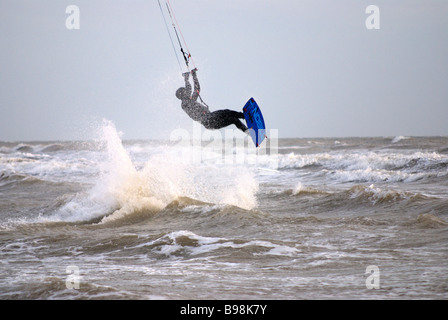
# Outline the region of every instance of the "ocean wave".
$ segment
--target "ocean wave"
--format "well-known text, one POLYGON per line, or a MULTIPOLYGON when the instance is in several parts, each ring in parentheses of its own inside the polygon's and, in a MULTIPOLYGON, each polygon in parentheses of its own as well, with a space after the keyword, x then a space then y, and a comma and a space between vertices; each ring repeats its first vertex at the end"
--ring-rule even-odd
POLYGON ((32 145, 26 144, 20 143, 22 144, 20 144, 14 148, 14 150, 20 152, 25 153, 29 153, 34 151, 34 149, 32 145))
POLYGON ((41 153, 58 151, 64 149, 67 144, 57 143, 45 143, 41 144, 33 143, 34 144, 26 143, 19 143, 17 144, 9 144, 5 146, 0 147, 0 152, 5 154, 10 153, 41 153))
POLYGON ((297 154, 292 153, 285 155, 280 155, 279 164, 279 169, 301 169, 312 166, 321 167, 334 170, 342 169, 346 170, 371 169, 399 170, 404 169, 417 171, 431 169, 435 170, 447 168, 448 162, 448 156, 434 152, 416 152, 408 154, 403 153, 385 152, 380 153, 371 151, 367 152, 358 151, 358 152, 303 154, 297 154))
POLYGON ((17 186, 21 185, 20 186, 33 184, 41 182, 44 182, 40 179, 32 176, 5 171, 1 171, 0 174, 0 187, 4 187, 12 185, 17 186))
POLYGON ((378 182, 382 181, 395 182, 410 182, 437 177, 444 177, 448 175, 448 156, 435 152, 415 152, 411 153, 379 152, 358 152, 303 154, 297 155, 293 153, 285 155, 279 155, 278 168, 281 170, 305 170, 316 175, 325 175, 339 182, 378 182))
POLYGON ((327 191, 317 189, 309 187, 310 186, 304 186, 300 181, 295 187, 294 189, 289 189, 285 191, 285 193, 290 194, 294 196, 313 195, 328 195, 327 191))
POLYGON ((400 191, 389 189, 383 189, 375 186, 373 184, 368 187, 359 185, 354 186, 347 191, 346 193, 350 199, 353 199, 361 201, 367 201, 374 205, 380 204, 391 203, 395 203, 403 201, 422 199, 426 197, 419 193, 415 194, 410 192, 400 191))
MULTIPOLYGON (((32 280, 28 279, 22 283, 16 284, 15 290, 9 290, 0 293, 0 299, 39 300, 84 299, 140 299, 138 295, 129 294, 110 286, 100 285, 86 281, 82 282, 79 289, 67 289, 66 276, 64 273, 62 276, 47 276, 32 280)), ((29 274, 26 278, 32 278, 29 274)))
POLYGON ((95 139, 91 141, 75 141, 53 142, 50 141, 46 142, 18 142, 20 143, 4 142, 0 141, 0 154, 12 154, 10 153, 22 154, 26 153, 33 154, 50 154, 59 152, 64 151, 68 152, 91 151, 97 151, 101 149, 101 143, 95 139))
POLYGON ((209 237, 197 235, 193 232, 185 230, 180 230, 169 233, 147 243, 139 244, 139 247, 145 247, 154 254, 169 257, 180 257, 210 255, 211 253, 223 255, 233 255, 237 253, 251 257, 259 255, 268 256, 297 256, 301 251, 293 244, 289 245, 282 243, 275 243, 271 241, 261 240, 254 240, 232 239, 217 237, 209 237))
POLYGON ((63 206, 48 219, 52 219, 72 222, 79 221, 90 221, 100 219, 104 223, 122 219, 126 216, 141 212, 158 212, 176 200, 185 197, 208 203, 234 206, 246 209, 253 209, 257 203, 256 194, 258 186, 253 173, 238 166, 218 166, 206 163, 189 163, 185 158, 179 157, 178 150, 169 148, 161 149, 160 153, 154 154, 138 169, 124 146, 118 133, 112 123, 106 121, 101 129, 100 136, 107 155, 103 161, 98 164, 100 174, 92 188, 76 195, 73 200, 63 206))
POLYGON ((133 256, 143 256, 155 259, 199 258, 203 256, 209 257, 222 256, 231 256, 238 255, 243 258, 252 259, 258 256, 276 256, 293 257, 299 255, 301 251, 295 242, 257 239, 252 239, 236 238, 229 236, 224 237, 220 236, 204 236, 187 229, 181 229, 179 230, 159 233, 145 236, 132 234, 125 235, 121 234, 116 240, 105 243, 101 241, 93 241, 91 245, 87 248, 83 248, 83 254, 100 253, 104 255, 114 255, 119 251, 120 255, 133 256))
POLYGON ((0 172, 12 172, 19 175, 31 177, 51 182, 88 182, 88 178, 97 174, 99 170, 96 170, 96 161, 93 159, 75 158, 65 157, 67 158, 47 156, 49 155, 29 154, 27 153, 20 156, 10 155, 4 157, 0 157, 0 172))
POLYGON ((443 206, 444 198, 425 194, 417 191, 408 191, 390 186, 382 183, 380 185, 374 184, 367 185, 363 184, 356 184, 352 185, 347 188, 336 187, 312 186, 307 186, 300 182, 293 188, 273 190, 266 194, 267 201, 272 201, 284 203, 287 207, 295 208, 296 211, 311 214, 317 214, 333 212, 350 212, 354 211, 358 213, 365 211, 370 213, 373 207, 390 210, 397 209, 411 211, 419 211, 426 207, 428 211, 432 210, 443 211, 439 206, 443 206))
POLYGON ((448 226, 448 222, 439 217, 438 217, 433 214, 426 213, 426 214, 419 214, 415 222, 420 226, 427 228, 447 227, 448 226))
POLYGON ((404 210, 407 212, 418 212, 436 210, 441 211, 434 206, 443 204, 444 199, 433 196, 426 195, 419 192, 414 192, 389 188, 384 185, 378 186, 374 184, 368 185, 357 184, 346 189, 327 190, 309 193, 300 191, 297 193, 290 192, 290 197, 296 197, 295 206, 302 212, 319 216, 319 215, 336 212, 339 214, 344 213, 343 216, 354 212, 358 215, 374 212, 377 210, 404 210))
POLYGON ((390 222, 386 220, 383 220, 366 216, 358 216, 356 217, 345 217, 334 219, 333 223, 337 225, 356 226, 381 227, 390 226, 390 222))
POLYGON ((66 146, 65 144, 57 143, 50 143, 52 144, 41 146, 38 150, 38 151, 44 153, 57 152, 62 150, 66 150, 66 146))
POLYGON ((392 140, 391 142, 394 144, 399 142, 405 140, 409 139, 409 137, 403 136, 395 136, 392 140))

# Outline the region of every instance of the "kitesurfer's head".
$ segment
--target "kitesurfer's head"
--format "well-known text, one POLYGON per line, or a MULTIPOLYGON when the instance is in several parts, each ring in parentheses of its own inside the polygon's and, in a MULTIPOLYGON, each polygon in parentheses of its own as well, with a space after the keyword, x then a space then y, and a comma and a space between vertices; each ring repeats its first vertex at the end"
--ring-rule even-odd
POLYGON ((186 92, 186 88, 182 87, 178 89, 177 88, 176 94, 175 94, 178 99, 183 100, 188 98, 186 92))

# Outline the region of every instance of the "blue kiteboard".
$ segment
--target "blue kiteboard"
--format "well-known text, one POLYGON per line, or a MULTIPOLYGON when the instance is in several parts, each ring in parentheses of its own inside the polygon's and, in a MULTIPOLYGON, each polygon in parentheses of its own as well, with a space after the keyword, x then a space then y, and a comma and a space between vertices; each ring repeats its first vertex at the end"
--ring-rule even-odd
POLYGON ((244 115, 250 135, 256 147, 260 145, 266 137, 266 129, 265 124, 262 113, 259 107, 254 98, 250 98, 247 102, 243 108, 244 115))

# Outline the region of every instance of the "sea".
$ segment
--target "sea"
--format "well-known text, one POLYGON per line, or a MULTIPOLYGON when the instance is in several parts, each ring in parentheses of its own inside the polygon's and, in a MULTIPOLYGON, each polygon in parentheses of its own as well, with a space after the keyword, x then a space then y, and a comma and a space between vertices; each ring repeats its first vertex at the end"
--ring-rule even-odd
POLYGON ((84 141, 0 142, 0 300, 28 299, 207 300, 226 300, 417 299, 442 300, 448 298, 448 137, 423 137, 283 138, 269 137, 257 150, 248 137, 240 144, 236 138, 229 141, 210 140, 185 142, 180 139, 154 140, 126 140, 111 122, 101 124, 96 136, 84 141))

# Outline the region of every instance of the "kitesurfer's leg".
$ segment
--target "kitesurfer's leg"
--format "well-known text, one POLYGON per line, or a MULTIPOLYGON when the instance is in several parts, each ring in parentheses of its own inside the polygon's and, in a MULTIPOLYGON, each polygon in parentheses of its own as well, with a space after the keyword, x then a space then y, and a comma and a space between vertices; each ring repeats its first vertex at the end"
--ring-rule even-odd
POLYGON ((239 129, 244 132, 248 129, 239 119, 244 118, 244 113, 226 109, 222 110, 215 111, 211 113, 206 117, 202 123, 207 129, 219 129, 233 124, 239 129))

